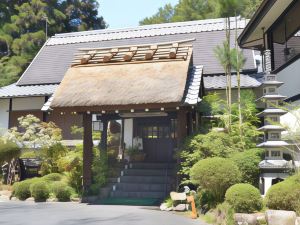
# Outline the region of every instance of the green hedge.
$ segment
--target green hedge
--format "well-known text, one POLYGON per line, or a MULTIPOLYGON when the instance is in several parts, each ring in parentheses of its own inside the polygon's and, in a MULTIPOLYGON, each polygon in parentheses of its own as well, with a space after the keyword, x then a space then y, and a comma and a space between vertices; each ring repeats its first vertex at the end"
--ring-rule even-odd
POLYGON ((56 181, 51 184, 51 191, 55 196, 58 200, 59 201, 63 202, 70 201, 70 198, 73 192, 74 192, 72 188, 65 183, 61 181, 56 181))
POLYGON ((61 174, 57 173, 50 173, 50 174, 43 176, 42 179, 47 182, 60 181, 62 180, 63 176, 61 174))
POLYGON ((32 178, 34 179, 30 179, 15 183, 13 186, 13 195, 16 197, 20 200, 25 200, 30 197, 31 197, 31 185, 34 183, 39 181, 39 178, 32 178))
POLYGON ((33 183, 31 187, 30 186, 32 196, 36 202, 41 202, 45 201, 49 198, 50 194, 50 190, 48 184, 44 181, 39 181, 34 183, 33 183))
POLYGON ((216 202, 222 202, 224 198, 225 193, 228 188, 234 184, 240 182, 241 175, 237 167, 232 160, 221 158, 216 157, 214 158, 208 158, 200 161, 194 165, 191 169, 190 176, 193 183, 198 184, 202 188, 207 190, 211 192, 215 198, 216 202))
POLYGON ((226 191, 225 198, 226 202, 227 202, 232 206, 235 211, 235 212, 242 213, 253 213, 253 212, 261 210, 263 207, 263 202, 262 198, 258 189, 253 186, 249 184, 236 184, 232 186, 226 191))
POLYGON ((296 174, 296 175, 290 177, 283 181, 272 186, 268 191, 266 195, 265 202, 267 207, 271 209, 282 210, 289 210, 296 211, 299 215, 300 213, 300 200, 299 202, 300 196, 300 174, 296 174))

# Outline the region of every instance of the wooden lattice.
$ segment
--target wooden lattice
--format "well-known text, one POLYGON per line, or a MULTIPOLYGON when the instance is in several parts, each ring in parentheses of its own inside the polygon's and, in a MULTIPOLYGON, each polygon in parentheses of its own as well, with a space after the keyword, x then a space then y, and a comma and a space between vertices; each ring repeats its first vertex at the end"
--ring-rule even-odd
POLYGON ((104 65, 108 63, 134 63, 141 62, 158 61, 181 60, 186 60, 188 56, 191 46, 190 42, 195 39, 189 39, 175 42, 171 42, 154 44, 143 45, 121 46, 110 48, 80 48, 79 52, 75 53, 74 61, 72 62, 72 66, 81 65, 86 65, 95 64, 104 65))

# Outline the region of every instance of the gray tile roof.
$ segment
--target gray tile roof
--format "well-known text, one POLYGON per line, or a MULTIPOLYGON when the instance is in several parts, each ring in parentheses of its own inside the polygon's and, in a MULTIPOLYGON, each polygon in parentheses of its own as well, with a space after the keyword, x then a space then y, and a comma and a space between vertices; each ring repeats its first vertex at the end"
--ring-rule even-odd
MULTIPOLYGON (((208 20, 185 22, 143 26, 132 28, 113 30, 106 30, 79 32, 64 34, 59 34, 49 39, 19 80, 17 85, 47 84, 60 83, 63 77, 70 65, 78 48, 89 48, 110 47, 126 45, 152 44, 157 43, 183 40, 186 39, 194 39, 193 46, 193 65, 204 65, 204 74, 217 74, 224 73, 223 69, 216 58, 214 52, 214 48, 225 40, 224 19, 214 19, 208 20)), ((245 70, 255 70, 254 55, 252 50, 242 50, 246 59, 245 70)), ((241 20, 238 25, 240 33, 245 24, 245 20, 241 20)), ((234 32, 232 32, 232 39, 231 43, 234 44, 234 32)))
POLYGON ((59 85, 54 84, 46 85, 42 85, 22 86, 17 86, 15 82, 14 84, 13 84, 0 88, 0 98, 20 97, 33 96, 45 96, 52 95, 57 87, 59 85))
MULTIPOLYGON (((226 76, 224 75, 217 75, 213 76, 206 76, 202 79, 204 79, 204 86, 206 90, 225 89, 226 89, 226 76)), ((258 87, 262 84, 257 79, 249 75, 247 75, 241 74, 241 88, 253 88, 258 87)), ((232 88, 237 88, 237 75, 232 75, 231 80, 232 88)))
MULTIPOLYGON (((172 23, 168 23, 151 25, 140 26, 132 28, 114 29, 98 30, 94 31, 78 32, 69 33, 57 34, 48 41, 46 45, 54 45, 69 44, 89 42, 95 42, 113 40, 125 39, 146 37, 157 36, 172 35, 176 34, 193 33, 207 32, 225 30, 224 18, 219 18, 217 19, 213 19, 193 21, 172 23)), ((238 18, 237 25, 237 29, 243 29, 249 20, 238 18)), ((235 19, 233 16, 231 19, 231 29, 235 29, 235 19)))
POLYGON ((189 83, 188 81, 187 88, 187 93, 186 93, 184 102, 187 104, 192 105, 194 105, 198 103, 200 99, 199 98, 199 94, 201 86, 202 74, 203 70, 203 66, 194 66, 190 74, 189 83))

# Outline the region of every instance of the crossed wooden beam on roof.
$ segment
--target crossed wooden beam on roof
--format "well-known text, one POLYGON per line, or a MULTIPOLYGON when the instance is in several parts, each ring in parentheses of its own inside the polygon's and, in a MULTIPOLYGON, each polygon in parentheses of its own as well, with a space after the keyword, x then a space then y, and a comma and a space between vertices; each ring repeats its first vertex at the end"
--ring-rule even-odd
POLYGON ((78 53, 75 53, 75 57, 73 63, 72 61, 72 66, 81 65, 98 64, 115 63, 119 63, 140 62, 157 61, 182 60, 186 60, 192 46, 189 42, 196 40, 194 39, 189 39, 173 42, 169 42, 153 44, 125 46, 122 46, 110 48, 81 48, 78 53))

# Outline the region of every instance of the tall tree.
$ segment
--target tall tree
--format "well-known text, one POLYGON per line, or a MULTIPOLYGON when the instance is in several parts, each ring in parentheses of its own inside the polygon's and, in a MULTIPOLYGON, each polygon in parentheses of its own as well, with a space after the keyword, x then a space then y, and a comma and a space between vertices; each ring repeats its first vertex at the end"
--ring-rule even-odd
POLYGON ((140 22, 141 25, 152 24, 157 23, 176 22, 197 20, 223 17, 222 15, 229 12, 228 16, 240 15, 246 18, 250 18, 258 7, 262 0, 239 0, 241 1, 233 0, 180 0, 178 4, 173 7, 169 4, 163 7, 159 8, 158 12, 153 15, 142 20, 140 22), (231 8, 230 12, 228 9, 234 2, 238 3, 239 7, 231 8))
POLYGON ((46 41, 45 28, 46 20, 48 24, 48 37, 56 33, 96 29, 101 29, 107 27, 102 17, 98 17, 98 11, 99 3, 95 0, 30 0, 2 0, 0 3, 0 54, 0 87, 16 81, 28 65, 38 51, 46 41))

